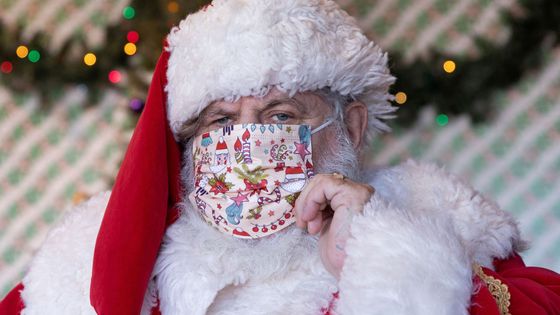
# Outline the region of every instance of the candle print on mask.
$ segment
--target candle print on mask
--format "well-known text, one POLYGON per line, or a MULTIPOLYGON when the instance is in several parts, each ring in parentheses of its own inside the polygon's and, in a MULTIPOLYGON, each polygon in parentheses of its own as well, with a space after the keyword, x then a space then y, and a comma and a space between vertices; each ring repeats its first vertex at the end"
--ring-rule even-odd
POLYGON ((293 208, 297 197, 313 174, 313 163, 311 159, 311 132, 309 127, 304 125, 260 124, 243 124, 229 126, 205 133, 195 139, 193 145, 193 152, 195 175, 195 188, 189 198, 204 220, 222 232, 240 238, 259 238, 281 230, 295 222, 293 208))

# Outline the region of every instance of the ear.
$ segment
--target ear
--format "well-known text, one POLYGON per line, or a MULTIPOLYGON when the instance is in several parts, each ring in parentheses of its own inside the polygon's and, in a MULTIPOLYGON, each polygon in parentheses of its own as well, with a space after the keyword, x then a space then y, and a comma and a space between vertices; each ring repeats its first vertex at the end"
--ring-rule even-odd
POLYGON ((363 103, 359 101, 354 101, 346 106, 345 111, 345 121, 348 132, 353 145, 355 149, 359 149, 361 147, 365 134, 367 128, 368 120, 368 111, 367 106, 363 103))

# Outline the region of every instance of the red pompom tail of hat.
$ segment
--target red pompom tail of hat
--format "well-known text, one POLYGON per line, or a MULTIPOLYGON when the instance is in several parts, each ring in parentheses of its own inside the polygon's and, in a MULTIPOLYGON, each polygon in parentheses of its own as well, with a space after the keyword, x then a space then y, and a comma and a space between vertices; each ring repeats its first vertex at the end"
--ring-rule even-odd
POLYGON ((19 315, 25 306, 23 301, 21 297, 21 292, 23 291, 24 287, 22 283, 18 283, 17 286, 12 289, 4 298, 5 299, 0 300, 0 314, 5 315, 19 315))
POLYGON ((169 53, 164 51, 159 60, 154 73, 145 107, 133 135, 117 177, 97 238, 94 255, 90 297, 92 305, 99 314, 139 314, 147 287, 166 227, 176 220, 179 211, 174 207, 180 199, 180 169, 181 153, 180 146, 175 140, 167 122, 166 113, 166 95, 164 89, 167 83, 166 74, 169 53))

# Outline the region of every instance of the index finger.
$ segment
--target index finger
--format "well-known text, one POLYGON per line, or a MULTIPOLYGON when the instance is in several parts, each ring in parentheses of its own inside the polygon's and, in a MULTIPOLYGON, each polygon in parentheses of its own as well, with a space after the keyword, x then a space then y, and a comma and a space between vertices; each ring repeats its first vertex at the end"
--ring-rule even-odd
POLYGON ((336 181, 342 179, 333 177, 332 175, 318 174, 308 184, 301 193, 297 199, 294 207, 296 216, 296 223, 298 227, 305 228, 307 223, 308 222, 316 220, 320 215, 321 211, 327 207, 330 201, 325 193, 328 186, 337 186, 336 181))

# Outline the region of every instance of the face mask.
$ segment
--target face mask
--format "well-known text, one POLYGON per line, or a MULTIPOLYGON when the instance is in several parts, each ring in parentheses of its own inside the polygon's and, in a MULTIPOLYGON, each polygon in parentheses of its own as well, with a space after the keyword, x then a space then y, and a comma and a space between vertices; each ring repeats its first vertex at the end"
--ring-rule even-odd
POLYGON ((190 201, 198 210, 203 219, 223 233, 241 238, 257 238, 266 236, 283 229, 295 222, 293 208, 297 197, 313 174, 311 135, 332 123, 331 118, 312 131, 307 125, 257 124, 246 124, 229 126, 206 133, 195 138, 193 145, 193 156, 195 171, 195 189, 189 196, 190 201))

